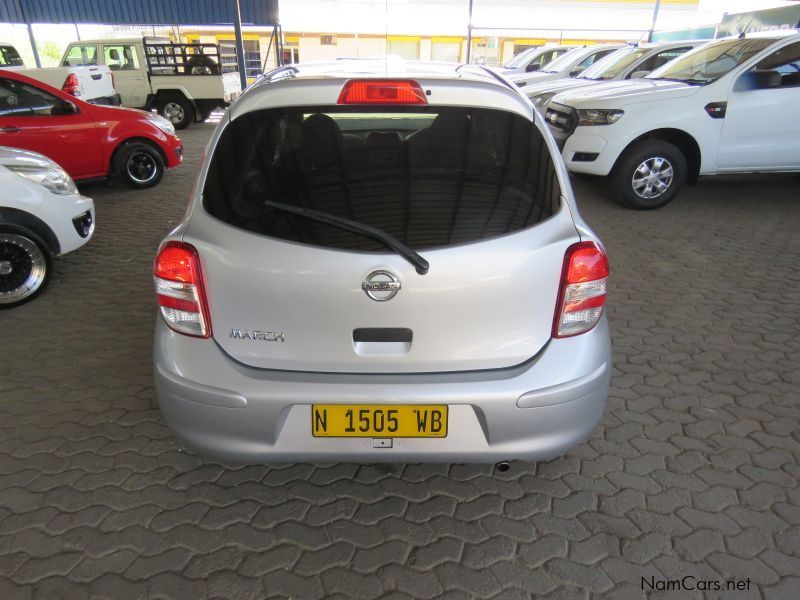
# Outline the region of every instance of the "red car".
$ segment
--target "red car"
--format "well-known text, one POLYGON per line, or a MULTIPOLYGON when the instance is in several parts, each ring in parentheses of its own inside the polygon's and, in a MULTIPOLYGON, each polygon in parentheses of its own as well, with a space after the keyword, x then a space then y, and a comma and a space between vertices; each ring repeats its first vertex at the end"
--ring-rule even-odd
POLYGON ((139 110, 90 104, 40 82, 12 71, 0 71, 0 146, 7 146, 39 152, 56 161, 76 180, 98 179, 114 176, 125 181, 134 188, 145 188, 157 185, 165 170, 179 165, 183 158, 183 145, 170 122, 159 115, 139 110))

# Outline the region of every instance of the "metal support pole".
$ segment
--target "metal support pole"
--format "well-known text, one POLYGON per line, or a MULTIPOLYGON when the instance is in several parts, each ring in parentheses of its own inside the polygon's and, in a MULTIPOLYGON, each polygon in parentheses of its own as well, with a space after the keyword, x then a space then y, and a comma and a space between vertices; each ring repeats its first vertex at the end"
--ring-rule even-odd
POLYGON ((241 13, 239 0, 232 0, 234 12, 234 20, 235 40, 237 59, 237 66, 240 76, 240 82, 243 90, 247 87, 246 66, 245 59, 244 46, 242 32, 241 17, 241 13))
POLYGON ((27 28, 30 42, 32 49, 33 54, 35 63, 37 68, 41 68, 41 63, 35 39, 31 24, 27 22, 27 28))
POLYGON ((466 59, 465 63, 469 64, 471 59, 472 32, 473 1, 473 0, 469 0, 469 11, 468 15, 467 40, 466 59))
MULTIPOLYGON (((267 73, 267 64, 272 46, 276 36, 276 30, 273 26, 273 31, 269 39, 270 39, 262 67, 262 73, 267 73)), ((279 67, 276 58, 275 64, 275 68, 279 67)))
POLYGON ((655 2, 651 26, 649 30, 648 35, 647 41, 650 42, 652 38, 656 24, 660 7, 661 0, 656 0, 655 2))
POLYGON ((278 23, 276 23, 277 38, 276 39, 276 62, 278 66, 284 66, 284 55, 283 33, 281 25, 278 23))
POLYGON ((31 24, 26 14, 22 3, 18 1, 16 5, 22 19, 26 24, 35 63, 37 68, 41 68, 41 63, 34 35, 31 24))

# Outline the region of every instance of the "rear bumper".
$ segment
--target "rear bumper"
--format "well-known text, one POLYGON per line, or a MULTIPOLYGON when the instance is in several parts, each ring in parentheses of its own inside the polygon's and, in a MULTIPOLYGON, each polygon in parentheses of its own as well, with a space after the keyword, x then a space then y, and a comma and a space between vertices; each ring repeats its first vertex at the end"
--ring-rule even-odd
POLYGON ((534 360, 510 369, 464 373, 397 375, 370 375, 305 373, 254 369, 233 361, 212 341, 187 337, 172 332, 158 319, 154 347, 156 388, 162 415, 173 430, 190 445, 206 455, 242 462, 444 462, 489 463, 515 459, 534 461, 558 456, 586 439, 602 416, 607 399, 611 355, 606 317, 589 334, 552 341, 534 360), (373 448, 373 438, 314 438, 311 433, 311 405, 315 403, 380 404, 445 404, 449 406, 448 437, 437 439, 394 439, 391 448, 373 448))

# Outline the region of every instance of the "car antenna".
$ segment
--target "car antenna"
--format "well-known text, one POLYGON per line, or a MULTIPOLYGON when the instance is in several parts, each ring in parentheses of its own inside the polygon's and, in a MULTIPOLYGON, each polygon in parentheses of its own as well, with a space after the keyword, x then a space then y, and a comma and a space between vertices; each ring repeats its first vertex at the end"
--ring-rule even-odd
POLYGON ((746 33, 753 21, 756 15, 752 15, 746 26, 743 28, 738 37, 738 39, 743 39, 746 37, 746 33))

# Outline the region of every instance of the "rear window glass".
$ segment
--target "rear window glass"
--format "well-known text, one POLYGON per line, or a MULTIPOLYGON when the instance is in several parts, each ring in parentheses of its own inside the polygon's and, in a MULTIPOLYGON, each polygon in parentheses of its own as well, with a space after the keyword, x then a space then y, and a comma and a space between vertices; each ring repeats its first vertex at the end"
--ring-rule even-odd
POLYGON ((291 241, 341 249, 385 252, 385 246, 369 238, 265 206, 265 200, 318 210, 379 228, 416 250, 465 243, 522 230, 551 216, 559 208, 561 194, 552 159, 542 136, 534 124, 521 116, 491 109, 424 107, 366 109, 360 106, 270 109, 252 112, 235 119, 224 131, 214 152, 204 189, 204 206, 210 214, 230 224, 255 233, 291 241))
POLYGON ((0 67, 13 66, 23 66, 24 64, 22 59, 14 47, 10 46, 0 46, 0 67))

